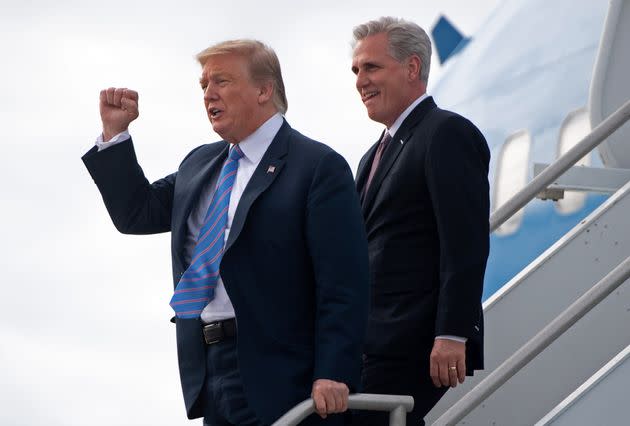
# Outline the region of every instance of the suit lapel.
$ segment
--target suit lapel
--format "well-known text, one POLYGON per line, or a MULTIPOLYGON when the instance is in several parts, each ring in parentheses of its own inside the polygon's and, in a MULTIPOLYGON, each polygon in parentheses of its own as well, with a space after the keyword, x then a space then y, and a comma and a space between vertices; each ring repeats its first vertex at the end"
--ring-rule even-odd
POLYGON ((188 218, 192 209, 199 197, 202 187, 209 182, 208 181, 215 172, 217 175, 227 157, 229 149, 229 145, 227 142, 225 146, 217 156, 213 156, 190 180, 188 185, 190 186, 191 190, 187 192, 188 195, 184 203, 184 218, 188 218))
MULTIPOLYGON (((425 117, 427 113, 436 107, 432 97, 428 97, 414 108, 409 115, 403 122, 386 149, 366 194, 362 200, 362 210, 366 218, 372 206, 374 199, 380 188, 382 181, 387 175, 409 139, 412 135, 415 128, 425 117)), ((369 166, 364 168, 369 170, 369 166)), ((375 157, 372 154, 371 158, 375 157)))
POLYGON ((281 172, 285 162, 284 158, 288 150, 288 144, 292 129, 285 120, 269 147, 263 156, 259 164, 247 185, 241 197, 234 216, 225 251, 229 250, 240 234, 242 230, 249 211, 254 202, 273 182, 281 172))
POLYGON ((185 191, 185 197, 181 205, 181 209, 178 208, 178 216, 172 221, 179 228, 172 233, 174 241, 174 247, 179 248, 177 254, 182 265, 185 265, 183 253, 184 241, 186 233, 181 230, 186 228, 186 222, 192 210, 193 206, 197 204, 202 188, 211 178, 215 174, 217 175, 227 156, 229 148, 227 141, 217 156, 214 150, 209 150, 207 154, 199 160, 200 164, 196 173, 185 184, 190 190, 185 191))
POLYGON ((383 180, 388 173, 393 164, 403 148, 403 144, 393 137, 391 141, 384 152, 379 165, 375 173, 371 183, 366 193, 365 194, 362 207, 364 214, 368 212, 376 194, 378 191, 383 180))

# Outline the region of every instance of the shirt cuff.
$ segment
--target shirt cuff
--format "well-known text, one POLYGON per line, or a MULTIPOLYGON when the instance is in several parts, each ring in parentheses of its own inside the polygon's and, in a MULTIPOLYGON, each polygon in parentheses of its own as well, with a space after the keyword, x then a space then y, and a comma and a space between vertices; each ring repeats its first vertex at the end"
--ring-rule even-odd
POLYGON ((439 335, 441 336, 436 336, 435 339, 443 339, 456 341, 462 343, 466 343, 467 339, 468 338, 458 336, 448 335, 439 335))
POLYGON ((103 136, 102 132, 97 138, 95 142, 99 152, 103 150, 119 143, 130 138, 130 134, 128 130, 126 130, 120 133, 119 133, 112 138, 108 141, 103 141, 103 136))

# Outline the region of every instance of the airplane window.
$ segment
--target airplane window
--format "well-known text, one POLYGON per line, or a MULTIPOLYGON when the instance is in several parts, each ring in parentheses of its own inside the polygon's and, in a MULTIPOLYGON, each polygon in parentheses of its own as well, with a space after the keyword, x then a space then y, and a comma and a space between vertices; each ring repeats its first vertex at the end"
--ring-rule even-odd
MULTIPOLYGON (((563 123, 560 132, 558 147, 558 157, 563 155, 585 137, 591 130, 590 121, 586 108, 582 108, 569 114, 563 123)), ((571 191, 565 191, 565 198, 556 202, 556 208, 559 213, 566 215, 574 213, 583 208, 587 195, 585 192, 571 191)), ((590 166, 591 162, 589 153, 576 163, 576 166, 590 166)))
MULTIPOLYGON (((497 163, 497 167, 495 176, 494 209, 495 210, 511 198, 521 189, 526 185, 528 177, 528 172, 529 156, 531 144, 531 138, 528 131, 522 130, 508 137, 504 145, 497 163)), ((521 209, 496 230, 497 235, 508 235, 517 231, 523 218, 523 209, 521 209)))

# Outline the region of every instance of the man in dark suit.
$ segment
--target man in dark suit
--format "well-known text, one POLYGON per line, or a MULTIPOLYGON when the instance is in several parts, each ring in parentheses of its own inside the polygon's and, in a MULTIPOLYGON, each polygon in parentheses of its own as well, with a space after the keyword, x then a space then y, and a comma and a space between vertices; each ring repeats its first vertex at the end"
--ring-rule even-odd
POLYGON ((100 107, 104 134, 83 159, 100 191, 116 228, 123 233, 146 234, 171 231, 174 294, 171 304, 176 313, 177 340, 180 375, 188 418, 204 417, 205 425, 269 425, 298 402, 312 395, 318 415, 311 418, 310 423, 341 424, 341 415, 329 415, 346 411, 349 391, 357 388, 360 376, 361 347, 366 325, 368 301, 368 269, 367 246, 358 197, 348 165, 338 153, 292 129, 282 116, 287 106, 279 63, 274 51, 257 40, 233 40, 210 47, 197 56, 203 69, 200 81, 209 120, 223 141, 198 147, 186 156, 176 172, 150 185, 137 162, 127 125, 138 116, 138 94, 132 90, 111 88, 101 92, 100 107))
MULTIPOLYGON (((424 424, 423 418, 449 387, 463 382, 466 374, 483 367, 483 328, 481 302, 482 286, 489 245, 489 188, 487 179, 489 151, 484 137, 471 122, 454 113, 439 109, 426 92, 431 52, 430 39, 418 25, 399 19, 387 17, 355 27, 352 70, 356 76, 356 86, 370 118, 387 126, 380 140, 369 149, 360 162, 357 181, 368 238, 370 263, 371 302, 362 378, 363 392, 375 393, 409 394, 415 398, 415 409, 408 417, 409 424, 424 424)), ((358 412, 356 425, 386 425, 386 419, 379 413, 358 412)))

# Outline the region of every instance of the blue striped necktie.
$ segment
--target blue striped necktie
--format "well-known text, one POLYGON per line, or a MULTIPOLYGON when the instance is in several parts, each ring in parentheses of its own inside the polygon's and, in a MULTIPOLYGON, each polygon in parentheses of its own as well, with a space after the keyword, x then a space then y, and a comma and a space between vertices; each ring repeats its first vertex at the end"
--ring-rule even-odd
POLYGON ((177 285, 170 303, 178 318, 198 318, 203 309, 214 297, 214 292, 219 276, 219 268, 224 249, 224 239, 231 191, 235 181, 239 159, 243 157, 243 153, 238 145, 234 145, 221 171, 212 200, 208 208, 204 223, 199 233, 190 264, 177 285))

